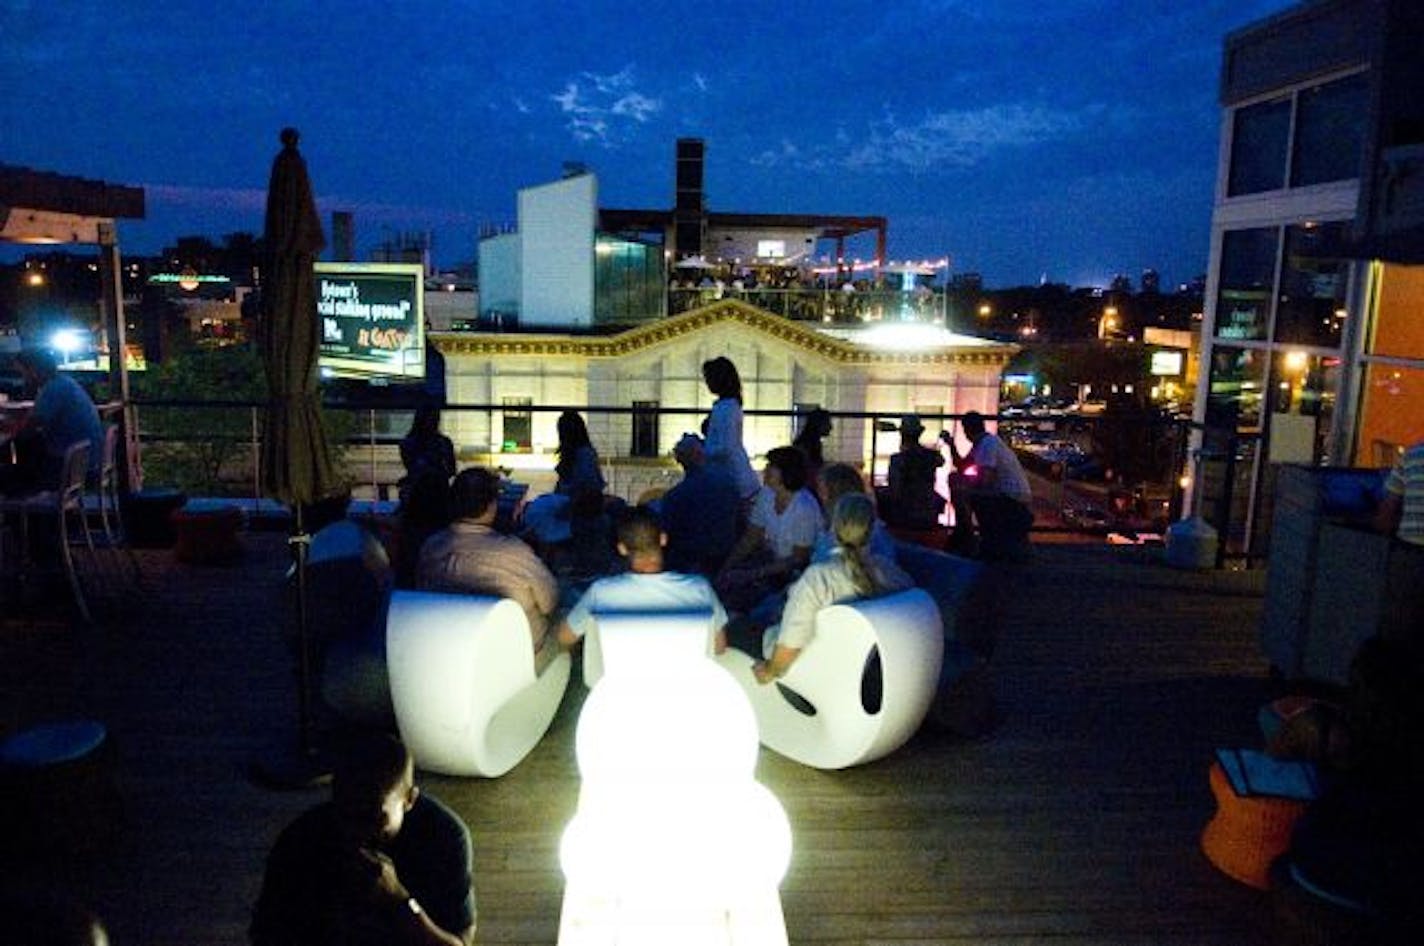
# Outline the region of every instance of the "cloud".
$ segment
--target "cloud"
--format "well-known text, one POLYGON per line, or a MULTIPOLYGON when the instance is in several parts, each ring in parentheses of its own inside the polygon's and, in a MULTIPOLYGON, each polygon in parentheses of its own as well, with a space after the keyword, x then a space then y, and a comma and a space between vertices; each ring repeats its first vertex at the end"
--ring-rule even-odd
POLYGON ((577 78, 567 81, 561 91, 550 96, 565 117, 567 129, 576 140, 584 142, 594 141, 607 145, 615 144, 632 127, 645 123, 661 112, 663 105, 661 99, 644 94, 635 87, 633 67, 628 66, 612 75, 584 72, 577 78))
POLYGON ((794 165, 811 169, 834 167, 863 171, 924 171, 939 167, 969 168, 978 165, 1002 150, 1031 146, 1072 134, 1085 125, 1088 117, 1103 111, 1095 105, 1074 114, 1037 105, 1009 104, 974 110, 931 112, 913 124, 904 124, 892 113, 871 124, 867 132, 858 138, 842 126, 828 143, 802 147, 784 139, 777 148, 769 149, 751 159, 758 166, 794 165))

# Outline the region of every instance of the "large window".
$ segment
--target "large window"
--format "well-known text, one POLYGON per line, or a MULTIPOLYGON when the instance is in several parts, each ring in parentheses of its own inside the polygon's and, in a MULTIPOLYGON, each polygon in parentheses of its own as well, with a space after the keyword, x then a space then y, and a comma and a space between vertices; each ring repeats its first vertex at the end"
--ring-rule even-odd
POLYGON ((1424 317, 1424 267, 1375 263, 1372 268, 1374 297, 1373 328, 1361 384, 1359 422, 1357 427, 1355 461, 1356 465, 1384 467, 1393 463, 1401 448, 1424 438, 1424 317))
POLYGON ((631 455, 635 457, 655 457, 659 455, 659 401, 633 401, 631 455))
POLYGON ((1349 279, 1349 264, 1343 260, 1322 258, 1316 251, 1321 246, 1341 242, 1346 238, 1347 225, 1338 221, 1320 225, 1287 227, 1285 233, 1285 256, 1282 267, 1274 332, 1275 341, 1286 343, 1338 349, 1347 314, 1346 297, 1349 279))
POLYGON ((505 397, 503 401, 503 434, 501 448, 503 452, 528 452, 532 450, 532 399, 527 397, 505 397))
POLYGON ((1310 87, 1285 96, 1238 108, 1234 113, 1227 187, 1228 198, 1352 179, 1359 176, 1369 87, 1366 73, 1357 74, 1310 87))
POLYGON ((595 248, 595 321, 600 324, 635 324, 653 320, 663 315, 665 283, 662 247, 599 235, 595 248))
POLYGON ((1219 284, 1215 320, 1215 333, 1220 339, 1261 340, 1266 338, 1272 292, 1274 286, 1279 230, 1273 227, 1229 231, 1223 234, 1219 284))
POLYGON ((1284 186, 1292 100, 1288 97, 1241 108, 1235 111, 1228 191, 1228 197, 1280 189, 1284 186))
POLYGON ((1229 430, 1254 429, 1260 427, 1263 390, 1266 382, 1266 352, 1225 346, 1217 346, 1212 352, 1205 418, 1208 425, 1229 430))
POLYGON ((1291 177, 1291 186, 1300 187, 1359 177, 1367 102, 1367 84, 1363 73, 1302 91, 1298 95, 1291 177))

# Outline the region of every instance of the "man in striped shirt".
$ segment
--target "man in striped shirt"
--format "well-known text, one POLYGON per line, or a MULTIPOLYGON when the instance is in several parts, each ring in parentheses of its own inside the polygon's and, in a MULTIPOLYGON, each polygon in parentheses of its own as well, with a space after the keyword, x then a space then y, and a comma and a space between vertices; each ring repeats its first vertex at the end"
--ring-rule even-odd
POLYGON ((1392 470, 1385 482, 1385 495, 1379 507, 1377 522, 1380 531, 1397 536, 1400 540, 1424 547, 1424 441, 1420 441, 1407 449, 1392 470))

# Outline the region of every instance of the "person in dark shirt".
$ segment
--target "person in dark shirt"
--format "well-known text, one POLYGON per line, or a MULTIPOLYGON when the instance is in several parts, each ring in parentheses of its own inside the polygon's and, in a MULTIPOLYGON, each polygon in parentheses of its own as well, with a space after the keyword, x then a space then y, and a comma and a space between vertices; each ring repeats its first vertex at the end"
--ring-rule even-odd
POLYGON ((472 944, 476 923, 470 836, 463 822, 446 807, 414 786, 412 758, 402 742, 384 733, 362 734, 351 739, 335 768, 331 800, 301 815, 282 832, 268 859, 262 887, 248 934, 254 946, 360 946, 364 944, 439 944, 456 946, 472 944))
POLYGON ((671 570, 711 576, 717 573, 737 541, 742 502, 735 483, 723 470, 706 464, 703 439, 689 432, 683 436, 674 448, 674 457, 684 470, 684 478, 661 498, 658 511, 667 539, 665 557, 671 570))

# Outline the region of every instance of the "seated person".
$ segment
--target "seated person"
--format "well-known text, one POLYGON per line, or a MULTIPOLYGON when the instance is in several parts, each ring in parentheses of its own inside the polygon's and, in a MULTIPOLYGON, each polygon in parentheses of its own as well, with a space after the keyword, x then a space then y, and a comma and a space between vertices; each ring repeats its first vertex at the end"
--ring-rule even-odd
POLYGON ((659 509, 662 524, 667 536, 665 554, 669 567, 679 571, 692 572, 709 576, 716 574, 736 543, 743 505, 735 484, 722 468, 707 465, 703 439, 695 434, 688 433, 683 435, 674 448, 674 457, 683 469, 683 479, 661 498, 659 509))
POLYGON ((434 798, 421 793, 413 781, 413 758, 397 738, 380 732, 355 736, 335 766, 331 800, 304 813, 282 831, 269 857, 249 932, 253 946, 331 943, 358 944, 426 943, 453 946, 472 944, 476 925, 470 835, 462 820, 434 798))
POLYGON ((71 446, 81 440, 89 442, 89 474, 96 477, 102 469, 104 440, 103 426, 96 407, 87 393, 69 374, 59 371, 53 356, 45 349, 28 349, 15 356, 15 361, 27 387, 36 391, 33 407, 10 432, 15 441, 19 462, 0 468, 0 495, 11 495, 57 487, 61 478, 64 456, 71 446))
POLYGON ((499 478, 491 470, 470 467, 456 476, 451 488, 451 510, 455 521, 423 543, 417 569, 417 586, 423 590, 491 595, 511 598, 520 604, 528 617, 535 654, 542 651, 550 618, 558 604, 558 585, 554 576, 528 545, 516 538, 500 534, 493 529, 500 486, 499 478))
MULTIPOLYGON (((804 456, 797 448, 787 446, 775 448, 768 453, 763 474, 764 485, 753 506, 748 527, 732 551, 714 583, 720 597, 732 610, 747 611, 791 582, 810 561, 811 551, 823 520, 819 505, 806 489, 804 456)), ((775 615, 770 615, 762 625, 774 623, 775 615)))
POLYGON ((979 551, 987 560, 1018 556, 1027 543, 1028 532, 1033 520, 1031 486, 1014 451, 995 435, 987 432, 983 416, 972 410, 963 416, 963 430, 972 445, 967 454, 961 455, 952 436, 942 435, 948 444, 956 471, 950 480, 953 494, 966 496, 980 534, 979 551))
POLYGON ((888 526, 925 531, 936 527, 945 502, 936 490, 936 472, 943 463, 943 458, 937 450, 924 447, 918 441, 924 427, 918 416, 911 414, 902 418, 900 426, 901 448, 890 458, 887 485, 880 493, 880 510, 888 526))
POLYGON ((766 684, 784 675, 814 636, 816 614, 823 608, 836 603, 881 595, 911 587, 913 582, 892 560, 872 553, 868 547, 875 519, 873 503, 867 495, 852 493, 839 498, 832 512, 832 525, 837 541, 837 554, 828 560, 812 564, 791 587, 780 624, 767 629, 754 656, 763 657, 752 668, 759 683, 766 684))
MULTIPOLYGON (((822 467, 816 482, 817 494, 823 509, 831 511, 842 496, 850 494, 867 494, 864 482, 860 474, 854 467, 844 463, 834 463, 822 467)), ((878 516, 874 520, 868 547, 872 553, 894 561, 896 555, 895 540, 878 516)), ((828 522, 818 536, 812 554, 812 562, 826 561, 836 554, 837 544, 833 530, 828 522)))
POLYGON ((648 612, 710 610, 712 617, 708 630, 709 654, 714 634, 726 624, 726 615, 709 582, 704 577, 664 570, 664 549, 666 538, 652 512, 646 508, 637 507, 624 511, 618 524, 618 552, 628 561, 627 573, 598 579, 586 591, 558 629, 558 642, 564 650, 572 649, 594 627, 598 613, 626 611, 648 612))

